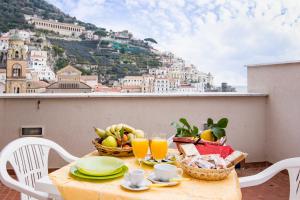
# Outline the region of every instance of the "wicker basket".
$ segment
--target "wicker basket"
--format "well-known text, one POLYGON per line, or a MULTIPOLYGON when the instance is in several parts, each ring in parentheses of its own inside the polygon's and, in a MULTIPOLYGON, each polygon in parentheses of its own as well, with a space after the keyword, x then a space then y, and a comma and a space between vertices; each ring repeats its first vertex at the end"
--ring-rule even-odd
POLYGON ((225 136, 220 139, 216 141, 212 142, 212 141, 201 140, 197 143, 207 144, 210 144, 220 146, 224 146, 227 140, 227 137, 225 136))
POLYGON ((122 157, 126 157, 133 156, 133 154, 132 147, 128 148, 112 147, 106 147, 100 144, 95 140, 92 141, 92 142, 97 150, 98 150, 99 154, 99 155, 104 156, 109 156, 122 157))
POLYGON ((203 139, 196 141, 192 139, 190 138, 192 137, 175 137, 173 138, 173 142, 175 143, 178 150, 181 154, 183 153, 181 148, 180 145, 183 144, 194 143, 195 145, 198 144, 210 144, 220 146, 224 146, 226 142, 227 138, 225 135, 224 137, 217 141, 211 142, 212 141, 201 140, 203 139))
POLYGON ((228 168, 222 169, 211 169, 197 168, 186 165, 188 164, 182 163, 179 159, 178 163, 185 173, 197 179, 211 181, 217 181, 225 179, 231 172, 234 168, 234 166, 228 168))

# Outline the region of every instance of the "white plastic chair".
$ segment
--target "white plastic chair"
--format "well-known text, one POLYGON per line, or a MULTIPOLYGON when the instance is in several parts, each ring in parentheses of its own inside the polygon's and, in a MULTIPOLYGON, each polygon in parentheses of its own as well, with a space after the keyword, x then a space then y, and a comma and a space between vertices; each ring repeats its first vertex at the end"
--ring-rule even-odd
POLYGON ((48 160, 49 150, 52 149, 56 151, 62 158, 68 162, 76 161, 78 158, 73 156, 60 146, 54 142, 43 138, 25 137, 27 138, 23 138, 17 139, 11 142, 1 151, 0 158, 0 179, 2 183, 8 187, 16 190, 21 193, 21 200, 31 200, 36 199, 43 200, 47 200, 51 199, 47 193, 41 192, 34 189, 36 180, 48 174, 48 160), (16 174, 18 180, 13 179, 7 172, 7 165, 8 161, 11 164, 16 174))
POLYGON ((290 186, 290 192, 289 199, 292 200, 300 199, 300 157, 296 157, 298 158, 292 158, 283 160, 276 163, 269 167, 263 171, 255 175, 244 177, 239 178, 239 180, 241 188, 249 187, 259 185, 267 181, 281 171, 287 169, 289 174, 290 186))

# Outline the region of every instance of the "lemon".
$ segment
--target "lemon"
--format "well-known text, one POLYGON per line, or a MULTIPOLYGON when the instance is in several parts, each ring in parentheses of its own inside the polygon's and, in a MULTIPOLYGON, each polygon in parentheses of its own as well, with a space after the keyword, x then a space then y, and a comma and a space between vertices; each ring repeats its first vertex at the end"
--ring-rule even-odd
POLYGON ((204 130, 201 134, 201 136, 200 134, 201 139, 208 141, 214 141, 214 137, 212 132, 211 129, 207 129, 209 130, 204 130))

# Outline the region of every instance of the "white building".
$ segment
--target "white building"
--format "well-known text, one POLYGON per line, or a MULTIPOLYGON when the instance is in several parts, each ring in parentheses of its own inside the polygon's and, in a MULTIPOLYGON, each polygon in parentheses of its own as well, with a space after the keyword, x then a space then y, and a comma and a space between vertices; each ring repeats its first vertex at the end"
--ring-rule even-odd
POLYGON ((141 86, 143 82, 143 76, 126 76, 122 79, 121 80, 121 85, 124 86, 141 86))
POLYGON ((7 51, 9 46, 9 36, 7 35, 4 35, 0 36, 0 52, 3 51, 7 51))
POLYGON ((31 32, 30 32, 23 30, 19 30, 18 33, 23 40, 26 41, 30 41, 31 32))
POLYGON ((99 40, 99 36, 98 35, 94 35, 94 31, 88 30, 87 29, 84 33, 84 35, 85 39, 90 40, 99 40))
POLYGON ((36 50, 32 50, 30 54, 29 68, 32 72, 36 72, 39 79, 40 80, 55 81, 56 79, 55 74, 51 68, 47 65, 47 52, 45 51, 36 50))
POLYGON ((154 92, 157 93, 168 93, 170 90, 170 80, 167 78, 156 78, 154 81, 154 92))
POLYGON ((153 68, 149 69, 149 74, 154 76, 158 78, 166 78, 168 74, 168 69, 166 67, 163 67, 159 68, 153 68))
POLYGON ((4 68, 0 68, 0 82, 1 82, 5 83, 6 81, 6 69, 4 68))
POLYGON ((26 15, 25 18, 28 22, 30 24, 35 25, 33 26, 37 29, 41 29, 45 30, 52 31, 61 35, 69 36, 74 37, 78 37, 85 31, 85 27, 77 25, 78 24, 62 23, 55 20, 45 20, 40 18, 36 16, 30 16, 26 15))
POLYGON ((0 81, 0 94, 4 93, 5 91, 5 83, 0 81))
POLYGON ((180 86, 180 79, 169 78, 170 86, 170 91, 174 91, 174 92, 178 91, 178 89, 180 86))
POLYGON ((154 91, 154 83, 155 77, 151 75, 143 75, 142 93, 153 93, 154 91))
POLYGON ((197 83, 185 84, 181 84, 177 91, 177 92, 184 93, 197 93, 206 91, 204 89, 204 84, 203 82, 201 83, 197 83))

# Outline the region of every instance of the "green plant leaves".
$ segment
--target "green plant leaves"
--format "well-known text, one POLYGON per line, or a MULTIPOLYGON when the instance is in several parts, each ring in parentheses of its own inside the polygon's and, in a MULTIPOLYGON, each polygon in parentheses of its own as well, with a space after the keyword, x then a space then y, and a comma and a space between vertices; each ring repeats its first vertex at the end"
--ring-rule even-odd
POLYGON ((191 126, 190 125, 185 118, 180 118, 179 121, 185 126, 189 129, 191 129, 191 126))
MULTIPOLYGON (((199 135, 199 131, 198 127, 194 126, 195 125, 190 125, 186 118, 180 118, 179 121, 180 123, 173 122, 170 124, 176 128, 176 137, 196 137, 199 135)), ((215 124, 212 118, 208 118, 207 121, 207 125, 209 129, 211 129, 214 136, 216 140, 217 140, 225 136, 226 135, 225 128, 227 127, 228 123, 228 119, 226 118, 222 118, 216 123, 215 124)))
POLYGON ((228 123, 228 119, 227 118, 224 118, 220 119, 217 123, 217 127, 224 128, 226 128, 228 123))
POLYGON ((199 131, 198 127, 194 126, 193 125, 193 129, 192 132, 193 136, 197 136, 199 131))
POLYGON ((120 131, 120 137, 122 138, 124 135, 124 127, 122 127, 120 131))
POLYGON ((213 119, 209 118, 207 120, 207 125, 209 128, 212 124, 213 126, 213 119))
POLYGON ((199 132, 199 131, 198 127, 194 126, 191 126, 185 118, 181 118, 179 119, 180 123, 181 124, 173 122, 170 124, 176 128, 176 137, 194 137, 198 136, 199 132))
POLYGON ((211 130, 214 136, 218 139, 219 139, 225 136, 225 130, 222 128, 217 127, 213 127, 211 130))

